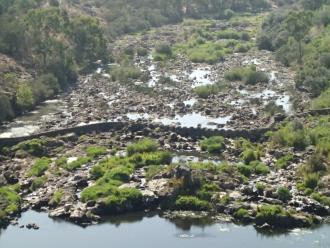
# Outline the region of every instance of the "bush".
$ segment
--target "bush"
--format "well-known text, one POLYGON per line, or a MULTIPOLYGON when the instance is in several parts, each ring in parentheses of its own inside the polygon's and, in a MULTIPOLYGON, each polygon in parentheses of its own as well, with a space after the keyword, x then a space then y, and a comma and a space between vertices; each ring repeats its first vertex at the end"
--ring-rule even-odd
POLYGON ((29 188, 30 192, 32 192, 41 187, 46 183, 46 178, 44 177, 36 177, 32 182, 31 186, 29 188))
POLYGON ((298 123, 291 122, 283 126, 278 130, 275 132, 271 134, 271 141, 275 144, 277 144, 281 146, 292 147, 293 147, 298 150, 303 150, 310 144, 310 140, 303 126, 302 126, 298 123))
POLYGON ((253 149, 249 148, 245 149, 242 153, 241 156, 245 163, 249 164, 251 162, 259 159, 259 155, 258 151, 254 151, 253 149))
POLYGON ((83 202, 94 201, 107 196, 111 194, 116 190, 116 186, 115 186, 110 183, 106 184, 96 184, 92 186, 86 188, 82 191, 81 195, 81 199, 83 202))
POLYGON ((107 148, 102 146, 89 146, 88 148, 87 146, 86 152, 89 157, 94 157, 92 158, 99 157, 101 155, 105 155, 107 152, 107 148))
POLYGON ((257 183, 256 186, 257 191, 259 195, 263 195, 265 188, 266 190, 266 185, 262 183, 257 183))
POLYGON ((117 189, 109 196, 105 198, 104 198, 103 202, 108 212, 112 214, 117 213, 121 213, 129 211, 136 211, 141 209, 142 207, 142 194, 138 189, 132 188, 125 188, 123 189, 117 189))
POLYGON ((214 137, 207 138, 200 142, 200 144, 202 151, 207 151, 214 154, 216 153, 220 153, 224 148, 225 147, 224 142, 224 138, 221 136, 212 136, 214 137))
POLYGON ((136 168, 140 168, 145 166, 154 165, 159 165, 170 164, 172 160, 172 156, 169 152, 157 151, 158 152, 141 153, 133 154, 130 158, 129 156, 128 161, 136 168))
POLYGON ((311 174, 307 174, 304 178, 304 183, 303 183, 305 187, 313 190, 318 186, 319 179, 319 175, 317 173, 313 173, 311 174))
POLYGON ((51 162, 52 161, 48 158, 44 157, 43 158, 37 159, 32 167, 28 172, 27 175, 30 177, 34 176, 38 177, 42 176, 47 169, 48 169, 51 162))
POLYGON ((244 81, 245 84, 251 84, 253 85, 259 83, 268 83, 269 79, 269 77, 263 72, 256 71, 256 67, 254 66, 250 66, 248 67, 241 67, 235 68, 230 71, 225 73, 225 78, 230 81, 244 81))
POLYGON ((248 210, 244 209, 245 208, 241 208, 234 213, 234 217, 241 220, 244 219, 249 218, 250 214, 249 214, 248 210))
POLYGON ((269 173, 270 171, 269 167, 262 163, 258 161, 254 161, 250 163, 250 167, 251 166, 255 168, 255 173, 257 174, 261 174, 265 175, 269 173))
POLYGON ((279 169, 286 169, 289 164, 293 159, 293 155, 292 154, 288 154, 284 156, 283 156, 278 159, 277 159, 276 163, 276 167, 279 169))
POLYGON ((131 144, 127 146, 127 154, 130 156, 136 153, 153 152, 157 150, 159 145, 158 144, 156 141, 148 138, 146 138, 142 140, 135 143, 131 144))
POLYGON ((319 193, 312 193, 311 196, 313 199, 317 201, 326 206, 329 206, 330 208, 330 197, 325 196, 319 193))
POLYGON ((328 89, 328 90, 322 93, 319 97, 314 100, 313 100, 312 104, 312 108, 315 109, 330 108, 330 89, 328 89))
POLYGON ((114 168, 110 170, 110 171, 105 174, 105 177, 111 179, 111 180, 115 180, 123 182, 128 182, 130 178, 131 170, 128 168, 123 166, 119 166, 119 167, 114 168))
POLYGON ((5 187, 0 187, 0 200, 1 204, 0 215, 0 226, 6 224, 8 220, 8 216, 17 213, 20 209, 21 199, 18 193, 18 190, 16 186, 3 186, 5 187))
POLYGON ((281 200, 285 202, 286 202, 292 198, 292 196, 288 188, 284 187, 279 187, 277 191, 278 197, 281 200))
POLYGON ((176 209, 181 210, 204 211, 206 211, 210 209, 211 207, 210 203, 207 201, 198 199, 197 197, 193 196, 179 196, 175 202, 175 205, 176 209))
POLYGON ((24 150, 25 151, 34 156, 41 156, 45 154, 46 150, 44 146, 44 142, 42 140, 38 139, 31 139, 33 140, 26 141, 18 144, 15 148, 16 149, 24 150))
POLYGON ((206 99, 207 98, 211 95, 214 95, 225 90, 228 86, 227 84, 221 83, 216 83, 218 84, 206 85, 199 86, 195 88, 194 87, 194 91, 198 96, 198 97, 206 99))
POLYGON ((284 216, 286 213, 282 207, 277 205, 262 205, 258 207, 256 217, 256 223, 260 225, 261 224, 267 223, 271 225, 274 225, 277 221, 279 216, 284 216))
POLYGON ((58 206, 60 203, 64 194, 64 190, 63 189, 59 189, 55 191, 52 197, 49 202, 49 205, 54 206, 58 206))
POLYGON ((247 165, 239 165, 238 167, 238 171, 243 175, 246 177, 250 177, 253 172, 253 168, 251 166, 247 165))
POLYGON ((219 191, 220 190, 219 186, 215 184, 211 184, 207 183, 208 184, 203 184, 201 188, 197 191, 197 194, 198 198, 203 200, 210 201, 214 193, 219 191))

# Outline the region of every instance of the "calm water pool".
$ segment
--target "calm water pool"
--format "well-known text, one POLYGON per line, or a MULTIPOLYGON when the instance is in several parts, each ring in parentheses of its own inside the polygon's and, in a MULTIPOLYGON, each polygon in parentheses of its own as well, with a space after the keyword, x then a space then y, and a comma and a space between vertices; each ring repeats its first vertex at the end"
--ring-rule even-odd
POLYGON ((274 235, 266 235, 258 233, 252 226, 240 226, 233 224, 201 224, 197 225, 189 221, 183 221, 174 223, 155 215, 146 216, 142 214, 127 215, 113 218, 107 222, 97 225, 84 228, 75 225, 64 221, 52 220, 44 213, 39 213, 32 211, 25 212, 19 221, 20 225, 35 222, 40 226, 40 230, 33 230, 21 229, 17 226, 10 226, 6 229, 1 231, 0 238, 0 248, 19 248, 23 247, 44 248, 60 248, 71 247, 88 248, 95 247, 100 248, 105 247, 128 248, 135 247, 140 248, 183 248, 187 247, 192 248, 278 248, 292 248, 296 247, 303 248, 321 247, 326 248, 330 248, 330 225, 324 225, 319 228, 311 230, 296 229, 286 234, 274 235))

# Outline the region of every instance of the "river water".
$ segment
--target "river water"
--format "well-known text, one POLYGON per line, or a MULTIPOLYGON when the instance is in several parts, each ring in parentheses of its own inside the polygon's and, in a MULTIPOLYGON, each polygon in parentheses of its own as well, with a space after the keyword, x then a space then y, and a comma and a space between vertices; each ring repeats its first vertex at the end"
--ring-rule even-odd
POLYGON ((316 229, 296 229, 286 234, 268 235, 258 233, 252 226, 240 226, 229 223, 208 224, 204 223, 195 224, 189 221, 171 222, 154 214, 147 216, 143 214, 134 214, 114 217, 104 223, 84 228, 75 225, 68 222, 49 219, 46 213, 39 213, 32 211, 25 212, 19 221, 20 225, 22 224, 35 223, 40 226, 40 230, 29 230, 25 228, 21 229, 17 226, 10 226, 6 229, 1 231, 0 236, 0 248, 19 248, 23 247, 44 248, 64 248, 71 247, 88 248, 95 247, 99 248, 106 247, 131 248, 187 248, 264 248, 330 248, 330 225, 324 225, 316 229))

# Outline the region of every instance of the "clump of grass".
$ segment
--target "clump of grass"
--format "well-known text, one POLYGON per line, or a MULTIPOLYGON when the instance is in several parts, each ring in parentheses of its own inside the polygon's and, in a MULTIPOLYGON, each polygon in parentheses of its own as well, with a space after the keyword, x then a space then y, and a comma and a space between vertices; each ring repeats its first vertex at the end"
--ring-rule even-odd
POLYGON ((93 158, 98 157, 99 157, 99 156, 107 154, 107 148, 102 146, 90 146, 86 148, 87 157, 88 156, 93 158))
POLYGON ((6 186, 0 187, 0 206, 1 204, 0 213, 0 226, 1 226, 7 223, 9 219, 9 216, 16 213, 20 210, 21 199, 18 193, 20 188, 14 185, 12 186, 6 186))
POLYGON ((153 152, 157 150, 159 146, 157 142, 155 140, 147 138, 144 139, 135 143, 131 144, 127 146, 127 154, 130 156, 136 153, 142 153, 153 152))
POLYGON ((212 208, 209 202, 204 200, 201 200, 194 196, 179 196, 175 202, 175 208, 179 210, 183 210, 202 211, 206 211, 212 208))
POLYGON ((87 156, 84 157, 80 157, 76 160, 69 163, 65 163, 62 167, 69 171, 73 171, 78 169, 82 167, 81 166, 88 163, 92 161, 92 158, 87 156))
POLYGON ((51 162, 52 161, 48 158, 44 157, 43 158, 37 159, 32 167, 28 172, 27 175, 30 177, 34 176, 38 177, 42 176, 47 169, 48 169, 51 162))
POLYGON ((46 182, 46 177, 42 176, 43 177, 38 177, 34 178, 34 180, 32 182, 31 186, 29 188, 30 192, 32 192, 39 188, 41 188, 46 182))
POLYGON ((59 189, 55 191, 52 197, 49 202, 49 205, 54 206, 58 206, 60 203, 64 194, 64 190, 63 189, 59 189))
POLYGON ((253 174, 264 175, 269 173, 270 171, 269 167, 259 161, 253 161, 248 164, 239 164, 238 167, 238 171, 243 175, 246 177, 250 177, 253 174))
POLYGON ((285 187, 279 187, 277 190, 278 198, 283 201, 286 202, 292 198, 292 196, 289 189, 285 187))
POLYGON ((198 97, 206 99, 207 98, 212 95, 216 95, 217 93, 222 92, 228 87, 228 85, 224 83, 218 83, 210 85, 205 85, 199 86, 195 88, 194 87, 194 91, 198 96, 198 97))
POLYGON ((293 159, 293 155, 292 154, 288 154, 284 156, 283 156, 278 159, 277 159, 276 163, 276 167, 279 169, 286 169, 289 164, 293 159))
POLYGON ((221 136, 214 136, 209 138, 208 138, 201 141, 200 144, 202 151, 207 151, 207 152, 215 154, 216 153, 220 153, 224 148, 225 147, 224 142, 224 138, 221 136))
POLYGON ((22 150, 34 156, 40 157, 41 156, 45 155, 46 151, 45 147, 44 146, 44 142, 40 139, 34 139, 26 141, 19 143, 16 147, 15 145, 15 150, 22 150))
POLYGON ((248 84, 253 85, 259 83, 268 83, 269 79, 267 75, 263 72, 257 71, 255 66, 251 66, 247 67, 239 67, 232 69, 232 70, 225 73, 225 78, 230 81, 242 81, 246 84, 248 84))

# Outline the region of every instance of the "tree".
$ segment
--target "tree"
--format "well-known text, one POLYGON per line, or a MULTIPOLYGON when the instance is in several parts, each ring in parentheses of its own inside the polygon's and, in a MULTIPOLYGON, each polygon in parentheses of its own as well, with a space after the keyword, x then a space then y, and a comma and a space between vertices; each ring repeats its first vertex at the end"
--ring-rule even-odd
POLYGON ((19 83, 16 93, 16 100, 17 104, 21 109, 22 110, 31 108, 35 103, 35 101, 32 89, 31 88, 26 82, 22 82, 24 83, 19 83))
POLYGON ((303 51, 302 48, 302 41, 308 33, 311 25, 311 16, 309 13, 303 12, 290 12, 287 17, 286 20, 286 28, 290 35, 295 39, 298 44, 299 53, 298 64, 302 64, 303 51))
POLYGON ((315 10, 320 9, 323 5, 327 3, 327 0, 301 0, 301 3, 305 10, 315 10))

